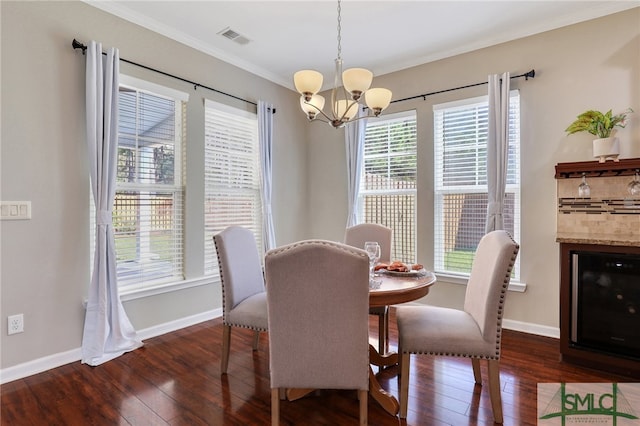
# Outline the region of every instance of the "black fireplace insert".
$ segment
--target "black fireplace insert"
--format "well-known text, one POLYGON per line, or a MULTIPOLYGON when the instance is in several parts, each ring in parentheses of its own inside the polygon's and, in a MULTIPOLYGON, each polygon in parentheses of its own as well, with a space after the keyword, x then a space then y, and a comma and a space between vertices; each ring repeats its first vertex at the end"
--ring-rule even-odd
POLYGON ((640 361, 640 254, 582 251, 571 251, 570 256, 571 261, 570 332, 570 345, 576 347, 640 361))

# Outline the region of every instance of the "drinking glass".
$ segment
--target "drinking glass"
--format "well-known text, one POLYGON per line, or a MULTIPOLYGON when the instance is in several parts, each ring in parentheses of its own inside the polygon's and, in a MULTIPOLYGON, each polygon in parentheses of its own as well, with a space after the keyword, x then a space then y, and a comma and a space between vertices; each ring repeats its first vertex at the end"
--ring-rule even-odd
POLYGON ((590 197, 590 187, 586 181, 586 173, 582 173, 582 180, 579 186, 578 187, 578 195, 583 198, 590 197))
POLYGON ((376 242, 365 242, 365 250, 369 257, 370 262, 369 269, 369 284, 371 288, 379 288, 379 282, 374 279, 374 270, 376 264, 380 258, 381 250, 379 244, 376 242))
POLYGON ((634 177, 634 178, 628 185, 628 191, 631 196, 636 196, 640 195, 640 171, 636 170, 634 177))

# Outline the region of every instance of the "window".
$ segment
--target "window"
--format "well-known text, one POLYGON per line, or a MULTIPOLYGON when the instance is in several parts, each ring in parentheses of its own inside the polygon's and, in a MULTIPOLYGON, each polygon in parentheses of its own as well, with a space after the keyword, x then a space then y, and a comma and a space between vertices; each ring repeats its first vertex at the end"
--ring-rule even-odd
POLYGON ((119 93, 119 116, 116 191, 113 209, 113 219, 119 288, 123 291, 150 287, 183 279, 183 199, 184 195, 182 161, 184 114, 186 95, 163 87, 122 75, 119 93))
POLYGON ((260 188, 261 179, 260 175, 257 115, 210 101, 205 102, 205 222, 204 226, 205 238, 205 274, 209 275, 218 273, 217 257, 213 240, 213 235, 230 225, 242 226, 251 230, 256 237, 259 252, 262 252, 262 210, 260 188))
MULTIPOLYGON (((434 266, 437 272, 455 275, 468 275, 479 239, 484 235, 488 199, 487 178, 488 97, 476 98, 434 106, 435 191, 434 234, 434 266)), ((513 90, 510 95, 508 161, 504 214, 504 228, 519 241, 520 227, 520 123, 519 93, 513 90)), ((518 264, 513 277, 518 279, 518 264)))
POLYGON ((415 111, 386 115, 384 119, 370 120, 367 124, 364 147, 364 155, 359 197, 359 221, 366 223, 380 223, 393 229, 392 259, 412 263, 416 262, 416 185, 417 163, 416 149, 417 145, 415 111))

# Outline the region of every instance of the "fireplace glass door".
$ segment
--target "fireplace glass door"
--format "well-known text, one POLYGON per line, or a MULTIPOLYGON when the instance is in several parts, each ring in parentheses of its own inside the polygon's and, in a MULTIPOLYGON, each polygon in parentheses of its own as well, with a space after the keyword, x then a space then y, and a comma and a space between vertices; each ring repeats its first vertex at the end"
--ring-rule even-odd
POLYGON ((570 339, 572 345, 592 350, 640 360, 640 255, 635 254, 587 252, 571 252, 571 316, 570 339))

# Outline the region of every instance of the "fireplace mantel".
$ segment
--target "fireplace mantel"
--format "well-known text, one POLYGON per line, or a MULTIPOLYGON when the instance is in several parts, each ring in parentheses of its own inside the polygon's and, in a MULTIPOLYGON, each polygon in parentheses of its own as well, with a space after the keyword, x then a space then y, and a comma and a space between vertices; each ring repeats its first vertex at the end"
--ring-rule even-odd
POLYGON ((623 176, 633 176, 636 170, 640 170, 640 158, 634 158, 630 159, 622 159, 617 162, 607 162, 601 163, 597 161, 583 162, 578 162, 558 163, 555 167, 555 179, 580 178, 584 173, 587 178, 592 177, 623 176))
POLYGON ((640 245, 637 235, 630 234, 624 235, 594 234, 586 234, 582 235, 575 233, 569 233, 565 234, 559 232, 556 236, 556 242, 561 243, 595 245, 609 246, 632 247, 640 245))

